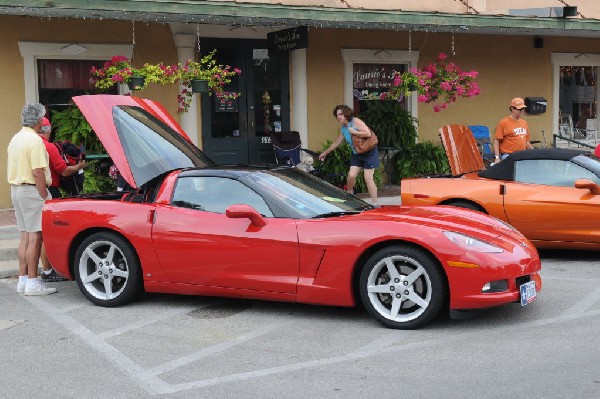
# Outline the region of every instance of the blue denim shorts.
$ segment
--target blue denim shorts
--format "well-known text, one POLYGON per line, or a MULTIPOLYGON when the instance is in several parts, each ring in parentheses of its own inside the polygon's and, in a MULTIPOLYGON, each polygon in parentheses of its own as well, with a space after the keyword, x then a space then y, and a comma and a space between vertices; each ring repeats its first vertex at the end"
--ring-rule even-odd
POLYGON ((374 149, 365 153, 361 154, 357 154, 352 152, 350 160, 350 166, 354 166, 361 167, 365 169, 373 169, 379 167, 379 158, 378 149, 374 147, 374 149))

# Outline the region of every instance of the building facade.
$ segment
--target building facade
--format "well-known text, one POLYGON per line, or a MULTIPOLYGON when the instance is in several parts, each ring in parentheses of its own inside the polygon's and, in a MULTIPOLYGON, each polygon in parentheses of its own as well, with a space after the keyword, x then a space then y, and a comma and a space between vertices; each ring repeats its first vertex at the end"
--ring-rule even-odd
MULTIPOLYGON (((127 55, 134 64, 153 63, 177 64, 215 47, 221 60, 243 70, 233 89, 242 94, 233 106, 225 107, 212 96, 196 95, 188 112, 178 115, 182 126, 198 146, 219 163, 244 162, 274 162, 268 132, 275 130, 298 130, 304 147, 319 151, 325 141, 336 137, 338 126, 330 111, 341 102, 360 108, 361 101, 375 101, 389 82, 391 72, 426 65, 444 53, 464 70, 477 70, 481 93, 474 98, 460 99, 441 112, 435 112, 431 104, 419 103, 414 95, 406 98, 405 105, 419 121, 419 140, 438 141, 437 130, 446 124, 485 125, 492 129, 508 112, 508 105, 514 96, 546 99, 546 112, 526 115, 535 141, 559 132, 561 118, 568 116, 573 124, 582 126, 598 119, 597 77, 600 66, 600 9, 594 1, 529 1, 526 9, 518 1, 406 1, 400 2, 359 0, 291 1, 146 1, 92 2, 77 0, 41 2, 39 6, 23 6, 0 0, 0 85, 4 94, 0 97, 0 144, 4 149, 20 125, 20 110, 25 102, 41 101, 52 108, 68 105, 68 96, 93 90, 88 74, 90 63, 102 62, 116 55, 127 55), (297 28, 302 40, 292 49, 274 49, 273 33, 297 28)), ((179 87, 151 85, 135 95, 161 101, 173 115, 177 115, 179 87)), ((4 178, 0 183, 0 208, 11 207, 8 186, 4 178)), ((6 151, 0 152, 0 173, 6 175, 6 151)), ((127 94, 125 86, 114 90, 127 94)))

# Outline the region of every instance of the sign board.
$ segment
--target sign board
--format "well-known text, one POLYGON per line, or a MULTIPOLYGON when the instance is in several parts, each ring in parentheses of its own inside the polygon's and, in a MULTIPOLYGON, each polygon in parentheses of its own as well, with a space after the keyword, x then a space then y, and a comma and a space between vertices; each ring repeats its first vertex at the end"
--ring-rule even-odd
POLYGON ((360 100, 379 100, 381 94, 387 92, 389 88, 393 83, 396 73, 401 73, 406 70, 406 66, 402 64, 372 63, 353 63, 353 98, 360 100))
POLYGON ((299 27, 292 28, 274 32, 268 33, 267 37, 269 52, 279 53, 286 52, 297 49, 307 48, 308 44, 308 28, 304 25, 299 27))
POLYGON ((215 95, 215 112, 238 112, 238 98, 231 98, 230 94, 234 94, 231 92, 223 92, 223 96, 219 97, 220 96, 215 95))

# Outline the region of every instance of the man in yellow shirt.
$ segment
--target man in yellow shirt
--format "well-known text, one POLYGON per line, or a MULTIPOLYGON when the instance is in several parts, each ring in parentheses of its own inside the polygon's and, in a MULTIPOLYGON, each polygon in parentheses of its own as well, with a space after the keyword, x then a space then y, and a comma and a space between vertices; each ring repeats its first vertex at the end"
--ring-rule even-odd
POLYGON ((511 102, 509 109, 511 114, 501 120, 496 128, 494 138, 494 142, 495 162, 499 162, 513 152, 533 148, 530 142, 530 136, 528 124, 522 117, 526 107, 523 98, 514 98, 511 102))
POLYGON ((44 105, 37 103, 25 104, 21 112, 22 129, 13 136, 8 146, 7 178, 11 188, 11 198, 15 211, 17 226, 20 232, 20 241, 18 250, 19 264, 19 280, 17 284, 17 292, 27 295, 48 295, 56 292, 55 288, 47 287, 38 276, 38 267, 42 242, 41 226, 42 210, 45 200, 50 197, 47 187, 51 182, 51 177, 47 152, 42 140, 38 135, 46 111, 44 105))

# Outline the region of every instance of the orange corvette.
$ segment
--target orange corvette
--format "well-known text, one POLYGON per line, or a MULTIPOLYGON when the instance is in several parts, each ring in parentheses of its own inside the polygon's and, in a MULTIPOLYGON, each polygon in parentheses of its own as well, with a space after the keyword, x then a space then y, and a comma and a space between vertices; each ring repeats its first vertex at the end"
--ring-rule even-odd
POLYGON ((440 132, 453 174, 406 179, 401 182, 402 205, 449 205, 478 210, 511 224, 539 248, 554 248, 600 250, 600 159, 588 151, 552 148, 527 150, 514 153, 504 160, 485 169, 475 141, 464 126, 454 125, 442 128, 440 132))

